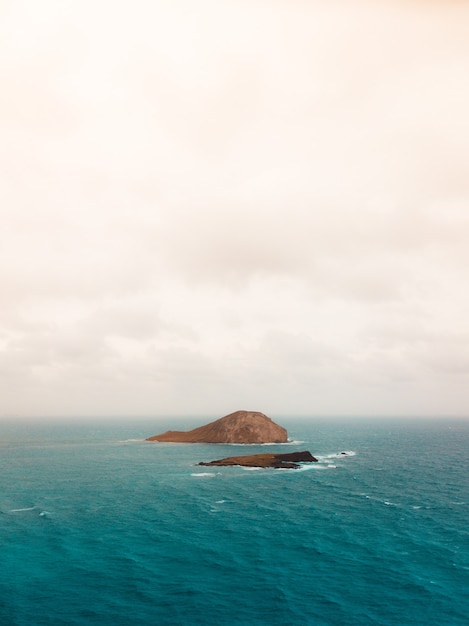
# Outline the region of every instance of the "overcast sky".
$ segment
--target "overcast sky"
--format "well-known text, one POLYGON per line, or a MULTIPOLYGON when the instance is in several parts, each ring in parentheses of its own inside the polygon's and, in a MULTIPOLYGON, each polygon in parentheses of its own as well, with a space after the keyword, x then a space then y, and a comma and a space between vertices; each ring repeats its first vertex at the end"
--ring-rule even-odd
POLYGON ((221 416, 238 409, 260 410, 271 416, 308 415, 469 415, 469 2, 440 0, 0 0, 0 416, 221 416))

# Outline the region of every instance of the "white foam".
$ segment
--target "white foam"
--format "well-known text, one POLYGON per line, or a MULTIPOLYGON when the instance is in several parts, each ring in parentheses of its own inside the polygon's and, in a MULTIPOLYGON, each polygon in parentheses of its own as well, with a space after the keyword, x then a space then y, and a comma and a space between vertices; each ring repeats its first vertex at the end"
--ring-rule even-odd
POLYGON ((352 457, 356 455, 356 452, 354 451, 349 450, 345 450, 343 451, 342 451, 332 455, 329 455, 329 458, 335 457, 336 458, 341 458, 352 457))
POLYGON ((300 464, 298 468, 295 470, 293 471, 309 471, 313 470, 322 469, 316 464, 317 465, 307 464, 300 464))
POLYGON ((253 467, 239 466, 242 470, 247 471, 262 471, 285 472, 294 474, 299 472, 306 471, 316 470, 327 469, 327 468, 316 463, 315 464, 307 463, 304 464, 300 463, 297 468, 281 467, 265 467, 267 468, 259 467, 253 467))
POLYGON ((22 508, 9 510, 8 512, 10 513, 19 512, 31 511, 36 509, 38 508, 37 506, 33 506, 33 507, 22 508))
POLYGON ((129 438, 131 439, 119 440, 118 443, 128 443, 139 442, 143 442, 147 440, 143 439, 129 438))
POLYGON ((226 500, 220 500, 216 501, 216 504, 222 504, 226 502, 226 500))
POLYGON ((196 477, 212 477, 216 476, 216 474, 207 472, 203 472, 199 473, 191 473, 191 476, 196 477))
POLYGON ((244 447, 251 446, 286 446, 302 444, 306 442, 303 440, 295 440, 289 439, 285 442, 274 442, 252 443, 233 443, 219 444, 221 445, 240 446, 244 447))
POLYGON ((345 458, 349 457, 356 456, 356 452, 352 451, 342 451, 338 453, 332 453, 324 455, 316 455, 316 458, 321 462, 327 462, 331 460, 332 459, 345 458))

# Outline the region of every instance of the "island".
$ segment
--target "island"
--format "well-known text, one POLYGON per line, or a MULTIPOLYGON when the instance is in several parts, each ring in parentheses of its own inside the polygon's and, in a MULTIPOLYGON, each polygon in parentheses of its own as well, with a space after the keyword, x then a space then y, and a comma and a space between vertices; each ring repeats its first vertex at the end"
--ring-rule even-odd
POLYGON ((286 430, 274 422, 264 414, 256 411, 239 410, 210 423, 188 431, 175 431, 169 430, 164 433, 147 438, 146 441, 159 442, 188 443, 224 443, 247 444, 280 443, 288 442, 288 435, 286 430))
POLYGON ((296 469, 300 468, 300 463, 307 463, 319 461, 308 451, 283 453, 264 453, 252 455, 230 457, 209 462, 201 462, 197 465, 206 466, 234 466, 253 467, 266 468, 289 469, 296 469))

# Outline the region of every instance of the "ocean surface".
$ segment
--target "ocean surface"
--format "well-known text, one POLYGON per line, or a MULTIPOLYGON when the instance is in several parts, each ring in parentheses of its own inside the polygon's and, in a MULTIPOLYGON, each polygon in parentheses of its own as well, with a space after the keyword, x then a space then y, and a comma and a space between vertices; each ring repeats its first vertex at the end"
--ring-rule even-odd
POLYGON ((248 446, 148 443, 144 438, 171 427, 193 427, 202 423, 141 421, 0 423, 0 624, 6 626, 141 625, 280 626, 399 625, 452 626, 469 624, 469 420, 329 420, 313 418, 299 421, 275 419, 288 428, 292 443, 282 445, 248 446), (320 461, 296 470, 201 467, 196 463, 251 452, 310 450, 320 461))

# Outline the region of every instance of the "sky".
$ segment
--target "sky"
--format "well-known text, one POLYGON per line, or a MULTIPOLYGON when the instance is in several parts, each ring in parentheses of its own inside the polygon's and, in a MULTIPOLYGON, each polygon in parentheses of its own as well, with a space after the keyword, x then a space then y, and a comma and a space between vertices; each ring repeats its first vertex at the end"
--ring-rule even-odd
POLYGON ((469 37, 469 1, 441 0, 44 0, 0 0, 0 417, 75 417, 223 415, 239 409, 258 410, 272 416, 469 416, 469 37))

